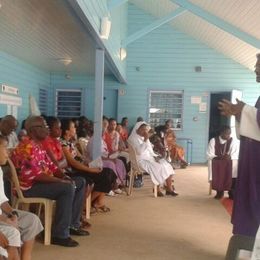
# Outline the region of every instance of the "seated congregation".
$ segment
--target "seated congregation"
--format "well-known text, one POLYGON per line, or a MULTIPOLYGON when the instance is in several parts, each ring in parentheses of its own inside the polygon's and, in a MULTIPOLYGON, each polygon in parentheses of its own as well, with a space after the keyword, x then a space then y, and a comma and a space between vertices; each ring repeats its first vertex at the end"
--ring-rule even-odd
MULTIPOLYGON (((35 236, 39 234, 43 229, 40 219, 35 214, 19 210, 15 211, 8 203, 16 195, 10 186, 12 179, 9 174, 10 170, 6 161, 10 159, 16 170, 22 194, 26 198, 37 197, 49 199, 55 201, 55 212, 51 232, 51 244, 74 248, 80 244, 70 236, 88 236, 91 224, 87 222, 85 210, 89 210, 84 206, 87 198, 91 197, 91 213, 106 213, 111 210, 106 204, 106 195, 113 196, 126 192, 131 164, 128 147, 130 144, 136 152, 138 164, 142 171, 150 175, 153 184, 158 186, 157 195, 162 197, 163 195, 177 196, 173 183, 174 168, 165 154, 160 153, 156 148, 156 144, 152 144, 149 132, 150 128, 147 123, 139 119, 130 134, 127 118, 123 118, 122 123, 117 123, 115 119, 103 117, 101 152, 99 158, 93 158, 94 140, 93 135, 94 131, 93 123, 84 116, 77 119, 59 119, 55 117, 31 116, 24 120, 20 131, 17 137, 15 132, 18 126, 17 120, 9 114, 0 120, 0 180, 1 190, 0 197, 1 201, 0 210, 0 237, 2 242, 0 246, 0 254, 10 259, 30 259, 35 236), (166 188, 165 195, 160 187, 166 188), (17 226, 22 228, 19 233, 17 226)), ((168 152, 168 145, 162 136, 158 134, 163 150, 168 152)), ((171 127, 162 131, 166 137, 171 127)), ((183 154, 180 159, 184 163, 183 154)))

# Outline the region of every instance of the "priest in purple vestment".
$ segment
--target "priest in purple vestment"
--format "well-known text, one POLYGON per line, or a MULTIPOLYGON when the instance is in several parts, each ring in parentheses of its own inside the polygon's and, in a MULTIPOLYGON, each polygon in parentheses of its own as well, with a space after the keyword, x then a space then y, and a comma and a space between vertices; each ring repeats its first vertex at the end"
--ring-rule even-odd
MULTIPOLYGON (((260 223, 260 96, 255 106, 255 107, 246 104, 238 100, 237 99, 237 104, 233 104, 226 100, 219 101, 219 108, 222 114, 227 116, 234 115, 236 119, 237 134, 240 139, 240 152, 239 157, 238 172, 232 217, 233 231, 234 235, 241 235, 254 238, 260 223)), ((255 66, 256 81, 260 83, 260 53, 257 56, 257 62, 255 66)))

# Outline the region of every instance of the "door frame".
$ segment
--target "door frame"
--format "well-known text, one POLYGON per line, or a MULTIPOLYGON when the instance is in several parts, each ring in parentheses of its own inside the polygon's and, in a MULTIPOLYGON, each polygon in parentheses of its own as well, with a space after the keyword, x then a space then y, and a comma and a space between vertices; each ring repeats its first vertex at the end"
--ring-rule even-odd
POLYGON ((209 91, 208 103, 209 103, 208 111, 207 120, 207 129, 206 144, 208 144, 209 140, 209 130, 210 120, 210 116, 211 100, 211 94, 220 94, 224 92, 229 93, 231 94, 231 98, 232 96, 232 90, 225 90, 221 91, 209 91))

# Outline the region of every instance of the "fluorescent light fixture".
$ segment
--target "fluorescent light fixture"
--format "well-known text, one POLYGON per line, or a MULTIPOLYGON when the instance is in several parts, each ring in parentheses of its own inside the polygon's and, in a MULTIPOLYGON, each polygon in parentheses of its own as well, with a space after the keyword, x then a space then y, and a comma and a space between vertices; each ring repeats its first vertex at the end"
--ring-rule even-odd
POLYGON ((150 108, 149 111, 151 113, 155 113, 161 110, 157 108, 150 108))
POLYGON ((103 39, 108 39, 110 34, 111 26, 111 22, 108 17, 104 17, 101 19, 100 30, 100 37, 103 39))
POLYGON ((70 64, 72 61, 72 59, 70 58, 59 58, 58 61, 62 63, 66 66, 70 64))
POLYGON ((122 60, 122 61, 126 58, 127 54, 127 53, 126 49, 122 48, 120 48, 120 60, 122 60))

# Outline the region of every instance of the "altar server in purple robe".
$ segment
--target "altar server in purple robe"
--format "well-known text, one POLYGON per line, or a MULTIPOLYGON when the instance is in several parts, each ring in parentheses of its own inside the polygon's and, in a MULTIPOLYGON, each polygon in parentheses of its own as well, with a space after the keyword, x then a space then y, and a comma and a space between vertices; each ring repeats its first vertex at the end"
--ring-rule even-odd
POLYGON ((239 142, 233 138, 231 138, 231 128, 228 126, 222 126, 219 135, 211 139, 208 146, 207 153, 208 162, 209 180, 212 184, 212 189, 216 190, 216 194, 215 199, 221 199, 224 195, 224 191, 228 191, 230 199, 233 199, 233 195, 235 187, 235 183, 237 175, 237 169, 239 150, 239 142))

